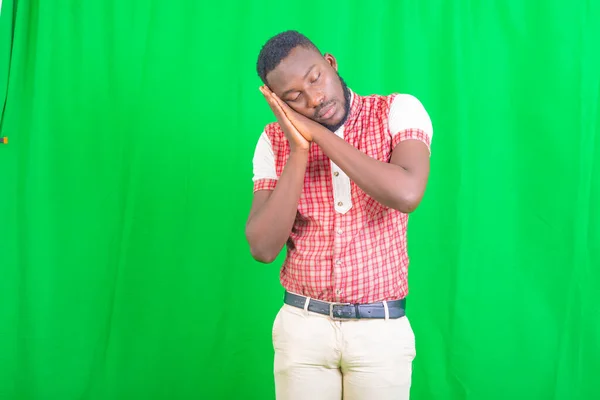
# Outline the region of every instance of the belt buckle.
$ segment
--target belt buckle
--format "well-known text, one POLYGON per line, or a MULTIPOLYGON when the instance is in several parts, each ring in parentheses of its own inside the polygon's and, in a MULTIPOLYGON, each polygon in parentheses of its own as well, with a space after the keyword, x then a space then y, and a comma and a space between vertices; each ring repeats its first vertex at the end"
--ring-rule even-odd
POLYGON ((336 306, 344 306, 353 305, 350 303, 330 303, 329 308, 329 317, 335 321, 340 321, 345 320, 350 318, 339 317, 335 317, 333 314, 333 308, 336 306))

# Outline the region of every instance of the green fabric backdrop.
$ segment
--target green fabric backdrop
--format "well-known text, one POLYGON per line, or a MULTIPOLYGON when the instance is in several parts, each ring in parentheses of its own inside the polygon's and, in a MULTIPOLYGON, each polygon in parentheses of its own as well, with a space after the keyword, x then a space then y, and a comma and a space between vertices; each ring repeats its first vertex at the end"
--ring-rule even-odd
POLYGON ((592 400, 600 398, 600 164, 600 5, 598 1, 398 1, 311 3, 257 2, 148 1, 4 0, 1 21, 0 90, 8 95, 0 133, 11 141, 0 150, 0 399, 273 399, 271 327, 283 295, 277 277, 282 256, 271 266, 252 261, 243 234, 252 194, 251 158, 259 133, 273 118, 258 89, 255 64, 260 45, 274 33, 291 28, 301 30, 338 58, 341 75, 358 94, 402 92, 416 95, 430 112, 435 128, 430 185, 422 205, 410 219, 409 238, 411 256, 409 314, 418 339, 412 399, 431 400, 592 400))

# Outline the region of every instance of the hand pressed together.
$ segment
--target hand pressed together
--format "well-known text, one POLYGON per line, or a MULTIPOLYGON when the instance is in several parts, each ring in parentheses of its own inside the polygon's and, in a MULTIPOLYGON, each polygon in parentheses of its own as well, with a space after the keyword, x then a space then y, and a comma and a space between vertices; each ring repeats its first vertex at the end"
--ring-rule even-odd
POLYGON ((289 109, 289 106, 283 102, 266 86, 261 86, 260 89, 275 116, 289 143, 292 151, 301 150, 308 150, 310 147, 310 139, 308 139, 299 132, 283 109, 282 104, 289 109))
MULTIPOLYGON (((261 87, 261 91, 265 96, 284 132, 286 132, 286 128, 298 133, 307 143, 312 142, 318 134, 325 132, 330 132, 327 128, 307 117, 295 111, 286 103, 282 100, 266 86, 261 87)), ((290 140, 290 136, 286 133, 286 137, 290 140)))

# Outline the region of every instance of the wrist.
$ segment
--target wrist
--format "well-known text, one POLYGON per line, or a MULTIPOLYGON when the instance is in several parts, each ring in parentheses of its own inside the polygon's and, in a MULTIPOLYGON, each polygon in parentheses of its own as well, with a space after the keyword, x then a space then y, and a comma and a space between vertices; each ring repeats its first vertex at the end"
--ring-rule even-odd
POLYGON ((313 142, 317 142, 323 138, 323 137, 332 133, 331 131, 323 126, 319 126, 318 129, 314 129, 311 133, 311 137, 313 142))
POLYGON ((292 147, 290 151, 290 156, 299 157, 308 157, 310 147, 308 148, 296 148, 292 147))

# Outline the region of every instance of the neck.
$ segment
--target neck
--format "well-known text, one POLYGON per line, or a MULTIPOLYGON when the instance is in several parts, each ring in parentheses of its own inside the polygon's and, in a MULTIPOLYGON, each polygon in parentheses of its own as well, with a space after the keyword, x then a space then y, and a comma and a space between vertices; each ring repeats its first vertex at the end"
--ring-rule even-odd
POLYGON ((350 90, 342 78, 338 75, 341 84, 343 89, 344 95, 344 116, 338 124, 334 125, 323 125, 333 132, 334 132, 344 125, 348 119, 350 114, 352 95, 350 90))

